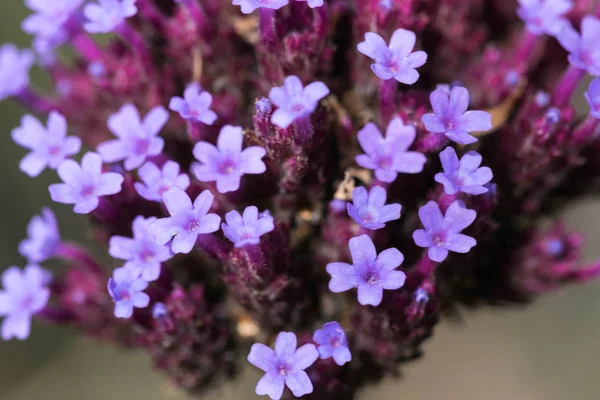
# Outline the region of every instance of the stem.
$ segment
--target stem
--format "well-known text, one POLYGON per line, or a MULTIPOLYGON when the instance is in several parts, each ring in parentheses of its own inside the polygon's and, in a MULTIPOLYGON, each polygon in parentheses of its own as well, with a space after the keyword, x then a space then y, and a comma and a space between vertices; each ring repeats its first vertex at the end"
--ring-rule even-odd
POLYGON ((264 44, 273 43, 276 39, 274 24, 275 10, 266 8, 262 7, 264 8, 260 8, 259 20, 260 36, 261 41, 264 44))
POLYGON ((517 56, 517 62, 520 64, 525 62, 533 54, 536 47, 537 47, 538 41, 540 37, 526 30, 525 29, 519 40, 518 47, 516 52, 517 56))
POLYGON ((73 321, 75 317, 71 311, 61 308, 49 308, 47 307, 34 315, 39 319, 44 321, 58 324, 73 321))
POLYGON ((93 256, 89 252, 88 250, 76 244, 68 243, 61 243, 56 250, 55 255, 58 258, 68 261, 82 264, 91 270, 99 273, 103 274, 103 270, 98 264, 93 256))
POLYGON ((182 3, 187 10, 191 17, 199 28, 205 27, 207 25, 206 21, 207 19, 203 9, 197 1, 193 0, 187 0, 182 3))
POLYGON ((143 64, 144 63, 149 69, 152 65, 149 51, 143 38, 138 32, 125 23, 121 23, 115 30, 115 31, 131 48, 141 59, 143 64))
POLYGON ((46 114, 53 110, 54 110, 58 107, 55 102, 41 95, 33 90, 29 87, 24 87, 20 92, 15 95, 16 100, 20 102, 24 106, 30 109, 35 112, 42 114, 46 114))
POLYGON ((200 122, 196 121, 187 121, 187 129, 188 135, 192 143, 196 143, 202 139, 204 130, 202 125, 200 122))
POLYGON ((166 19, 164 15, 157 9, 152 0, 137 0, 136 4, 139 10, 139 14, 143 16, 147 20, 154 24, 156 26, 160 27, 164 25, 166 19))
POLYGON ((71 41, 72 45, 77 52, 85 59, 89 62, 92 62, 103 58, 103 51, 93 39, 89 36, 83 33, 80 33, 74 37, 71 41))
POLYGON ((295 138, 297 142, 301 144, 305 143, 311 139, 314 133, 312 125, 311 120, 310 114, 305 116, 300 116, 295 120, 293 124, 295 132, 295 138))
POLYGON ((229 246, 222 240, 211 234, 202 234, 197 236, 196 245, 199 247, 211 257, 220 261, 223 262, 225 261, 229 252, 229 246))
POLYGON ((566 105, 569 101, 572 94, 575 90, 580 81, 585 75, 585 70, 576 67, 571 65, 567 71, 563 75, 561 79, 557 85, 553 94, 553 104, 558 107, 566 105))
POLYGON ((386 80, 381 80, 379 91, 379 105, 380 121, 382 126, 386 126, 389 121, 393 108, 395 97, 396 90, 397 86, 397 81, 393 78, 386 80))
POLYGON ((577 127, 573 134, 573 140, 578 143, 582 143, 594 138, 595 135, 600 125, 600 121, 596 118, 590 115, 588 115, 586 119, 577 127))

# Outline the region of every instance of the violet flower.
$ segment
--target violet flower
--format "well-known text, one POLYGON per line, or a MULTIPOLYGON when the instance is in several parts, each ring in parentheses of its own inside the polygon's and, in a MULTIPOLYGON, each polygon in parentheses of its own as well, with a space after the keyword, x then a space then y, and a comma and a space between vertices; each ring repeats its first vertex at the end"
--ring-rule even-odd
POLYGON ((24 257, 32 264, 39 264, 54 256, 61 243, 60 235, 56 218, 51 209, 44 207, 40 215, 36 215, 32 217, 27 227, 27 233, 28 237, 20 242, 18 246, 19 253, 24 257))
POLYGON ((19 50, 14 44, 9 43, 0 46, 0 101, 8 97, 16 95, 29 85, 29 71, 35 61, 33 53, 28 49, 19 50))
POLYGON ((595 78, 597 79, 592 80, 587 90, 584 95, 590 108, 590 115, 596 119, 600 119, 600 78, 595 78))
POLYGON ((126 18, 133 16, 137 13, 136 0, 97 0, 97 3, 88 3, 84 8, 83 12, 88 21, 84 25, 84 29, 89 33, 108 33, 112 31, 119 25, 124 22, 126 18))
POLYGON ((50 297, 50 292, 48 285, 51 279, 51 274, 37 265, 29 265, 22 270, 14 266, 7 269, 2 273, 2 279, 3 290, 0 290, 0 316, 4 316, 1 329, 1 336, 3 340, 9 340, 15 338, 23 340, 30 336, 31 320, 32 316, 43 310, 46 306, 50 297))
POLYGON ((85 0, 26 0, 25 5, 34 12, 22 21, 21 26, 25 32, 32 35, 36 35, 36 39, 45 41, 62 43, 66 38, 67 34, 64 27, 75 11, 83 4, 85 0))
POLYGON ((546 34, 549 35, 555 35, 560 32, 566 22, 565 15, 573 8, 573 4, 572 0, 519 0, 520 6, 517 11, 520 18, 525 22, 525 26, 528 31, 537 36, 546 34))
POLYGON ((556 37, 562 46, 570 53, 568 59, 571 65, 577 68, 585 70, 591 75, 596 76, 600 76, 600 46, 597 45, 600 38, 600 19, 592 15, 585 15, 581 22, 581 35, 576 31, 570 23, 565 24, 560 32, 556 37))
POLYGON ((147 307, 150 301, 150 297, 144 292, 148 285, 146 281, 142 279, 130 269, 126 268, 118 268, 113 271, 113 275, 109 280, 107 286, 108 291, 115 304, 114 315, 118 318, 130 318, 133 314, 133 308, 143 308, 147 307))
POLYGON ((444 193, 451 195, 462 192, 472 195, 479 195, 487 192, 488 190, 485 186, 493 177, 493 173, 489 167, 479 167, 482 161, 482 156, 475 151, 469 151, 459 160, 455 151, 452 147, 448 147, 440 153, 440 158, 444 172, 435 174, 435 181, 444 185, 444 193))
POLYGON ((438 89, 432 92, 430 96, 431 103, 434 113, 429 113, 422 116, 422 121, 429 132, 436 133, 444 133, 447 137, 456 142, 462 144, 471 144, 478 140, 469 134, 471 132, 486 131, 492 129, 491 115, 487 112, 483 111, 467 111, 469 104, 469 93, 467 89, 461 86, 457 86, 451 89, 450 95, 444 90, 438 89))
POLYGON ((161 169, 152 162, 146 162, 143 166, 138 169, 138 175, 143 183, 135 182, 134 186, 139 195, 148 200, 162 202, 162 195, 172 187, 177 187, 185 191, 190 185, 190 180, 187 174, 183 173, 180 174, 180 167, 178 163, 169 159, 164 164, 161 169))
POLYGON ((157 244, 163 245, 173 239, 171 248, 174 253, 189 253, 195 245, 198 235, 216 232, 219 228, 221 218, 217 215, 212 213, 208 213, 213 203, 214 197, 208 190, 203 191, 195 200, 193 205, 189 196, 181 189, 177 187, 173 187, 163 195, 163 200, 165 205, 171 216, 166 218, 157 219, 149 228, 149 232, 155 236, 157 244))
POLYGON ((101 158, 97 153, 89 152, 83 156, 80 166, 77 162, 69 159, 62 162, 59 166, 57 171, 59 176, 65 183, 57 184, 50 184, 49 189, 52 200, 59 203, 70 204, 75 204, 74 208, 74 212, 84 214, 91 212, 99 205, 99 197, 119 193, 124 179, 120 174, 111 172, 106 173, 102 173, 102 162, 101 158))
POLYGON ((416 37, 415 33, 409 30, 401 29, 397 29, 393 34, 390 40, 389 47, 381 36, 373 32, 366 32, 364 41, 358 44, 357 48, 359 52, 371 58, 375 61, 371 66, 372 71, 381 79, 386 80, 393 78, 402 83, 410 85, 416 83, 419 78, 419 74, 416 69, 424 65, 427 60, 427 53, 423 51, 417 51, 413 52, 416 41, 416 37))
POLYGON ((245 174, 260 174, 266 171, 266 166, 261 158, 267 154, 264 148, 257 146, 252 146, 242 150, 243 144, 243 131, 241 127, 226 125, 220 131, 216 147, 210 143, 201 141, 194 146, 193 155, 201 163, 194 163, 191 168, 197 179, 202 182, 211 182, 216 181, 217 190, 221 193, 235 191, 239 188, 241 177, 245 174))
POLYGON ((281 398, 286 384, 296 398, 313 392, 313 386, 309 377, 304 370, 312 365, 320 356, 314 344, 306 344, 298 348, 296 334, 289 332, 280 332, 276 338, 274 350, 258 342, 252 346, 247 359, 251 364, 264 371, 265 375, 259 380, 255 390, 257 395, 268 395, 271 399, 276 400, 281 398))
POLYGON ((111 115, 108 120, 108 126, 111 131, 118 139, 110 140, 100 144, 97 148, 98 153, 102 156, 103 161, 109 163, 124 160, 124 166, 126 170, 134 170, 143 164, 147 157, 160 154, 164 146, 164 139, 158 136, 169 117, 168 112, 161 106, 157 106, 151 109, 142 121, 136 107, 131 104, 126 104, 116 113, 111 115))
POLYGON ((353 264, 338 262, 329 263, 326 268, 331 277, 328 288, 335 293, 339 293, 358 287, 358 300, 361 305, 370 305, 377 306, 382 302, 383 290, 395 290, 400 288, 405 284, 406 276, 404 272, 395 270, 404 260, 403 254, 395 248, 390 248, 383 251, 378 255, 371 239, 368 235, 363 235, 349 239, 349 246, 353 264))
POLYGON ((323 329, 316 330, 313 335, 313 341, 318 345, 317 349, 321 359, 326 359, 332 357, 339 366, 351 361, 352 357, 350 350, 349 350, 345 332, 344 331, 338 322, 333 321, 324 324, 323 329))
POLYGON ((375 230, 383 228, 387 222, 395 220, 400 218, 402 206, 398 203, 394 203, 386 205, 387 193, 383 187, 379 186, 373 186, 368 193, 364 187, 360 186, 353 189, 352 199, 352 203, 346 203, 347 211, 351 218, 355 221, 362 227, 368 229, 375 230))
POLYGON ((203 123, 211 126, 217 118, 217 114, 209 108, 212 102, 212 96, 208 91, 203 91, 198 84, 193 83, 193 84, 188 85, 184 92, 184 96, 183 98, 175 96, 171 98, 168 108, 178 113, 184 119, 203 123))
POLYGON ((226 238, 230 240, 238 248, 243 247, 248 244, 253 245, 257 245, 260 241, 260 237, 265 234, 274 230, 274 221, 272 216, 268 215, 260 215, 256 206, 250 206, 245 208, 242 216, 238 211, 234 210, 228 212, 225 216, 226 223, 222 223, 221 227, 226 238))
POLYGON ((22 147, 32 150, 20 161, 20 169, 30 177, 36 177, 47 167, 55 170, 63 160, 79 152, 81 147, 81 139, 74 136, 67 136, 67 122, 63 115, 55 111, 51 111, 48 117, 46 128, 34 117, 30 115, 25 115, 21 120, 21 125, 13 130, 11 134, 13 140, 22 147))
POLYGON ((457 200, 452 202, 446 211, 445 215, 443 215, 437 203, 432 200, 420 208, 418 213, 421 221, 425 229, 418 229, 413 234, 413 238, 416 244, 421 247, 428 248, 428 255, 431 260, 437 262, 441 262, 445 260, 449 251, 460 253, 466 253, 477 244, 475 239, 460 232, 470 226, 476 217, 477 213, 473 210, 466 209, 462 201, 457 200))
POLYGON ((245 14, 251 13, 259 8, 275 9, 279 9, 288 4, 290 0, 233 0, 233 5, 237 5, 241 6, 241 12, 245 14))

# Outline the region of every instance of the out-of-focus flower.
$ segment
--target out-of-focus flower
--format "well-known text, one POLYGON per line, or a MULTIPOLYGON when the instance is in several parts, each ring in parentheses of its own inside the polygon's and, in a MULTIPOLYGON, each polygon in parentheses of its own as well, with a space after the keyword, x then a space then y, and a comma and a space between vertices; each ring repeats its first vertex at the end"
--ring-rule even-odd
POLYGON ((108 33, 112 31, 126 19, 133 16, 137 13, 136 0, 97 0, 97 3, 88 3, 84 8, 84 14, 88 21, 84 25, 84 29, 90 33, 108 33))
POLYGON ((135 182, 134 186, 137 192, 145 199, 152 201, 162 202, 162 197, 164 193, 172 187, 177 187, 185 191, 190 186, 190 180, 188 175, 184 173, 180 173, 180 168, 179 164, 173 161, 169 160, 160 169, 152 162, 147 162, 141 167, 137 171, 142 182, 135 182))
POLYGON ((576 31, 570 23, 567 23, 556 36, 561 45, 570 53, 568 59, 572 66, 585 70, 591 75, 596 76, 600 76, 600 48, 598 45, 598 38, 600 38, 600 19, 592 15, 586 15, 581 22, 581 35, 576 31))
POLYGON ((27 227, 27 233, 28 237, 19 243, 19 253, 28 260, 29 263, 36 264, 42 263, 53 256, 61 242, 60 235, 56 218, 51 209, 44 207, 40 215, 35 215, 30 221, 27 227))
POLYGON ((600 78, 595 78, 590 84, 587 90, 584 95, 590 108, 590 115, 597 119, 600 119, 600 78))
POLYGON ((526 29, 535 35, 555 35, 559 33, 567 21, 564 17, 573 7, 573 2, 570 0, 519 0, 520 7, 517 11, 518 14, 525 23, 526 29))
POLYGON ((203 123, 211 126, 217 118, 216 113, 209 108, 212 102, 212 97, 210 93, 202 90, 198 84, 193 83, 193 84, 188 85, 184 92, 184 96, 183 98, 176 96, 172 97, 169 104, 170 109, 178 113, 184 119, 203 123))
POLYGON ((28 49, 20 50, 14 45, 9 43, 0 46, 0 101, 8 97, 16 95, 28 86, 29 82, 29 69, 33 66, 35 59, 33 53, 28 49))

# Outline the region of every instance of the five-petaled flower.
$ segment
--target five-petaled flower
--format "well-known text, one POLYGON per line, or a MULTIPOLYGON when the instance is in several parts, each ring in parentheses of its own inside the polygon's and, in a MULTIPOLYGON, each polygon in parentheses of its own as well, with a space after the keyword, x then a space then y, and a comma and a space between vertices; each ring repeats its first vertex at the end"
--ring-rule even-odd
POLYGON ((444 216, 437 203, 432 200, 420 208, 418 213, 421 221, 425 229, 418 229, 413 234, 413 238, 416 244, 421 247, 428 248, 428 255, 431 260, 437 262, 441 262, 445 260, 449 251, 460 253, 466 253, 477 244, 475 239, 460 232, 470 226, 476 217, 476 211, 472 210, 466 209, 462 201, 456 200, 450 204, 444 216))
POLYGON ((341 366, 348 362, 352 359, 351 353, 349 349, 345 332, 338 322, 333 321, 324 324, 323 329, 316 330, 313 335, 313 341, 318 345, 317 349, 321 359, 326 359, 332 357, 336 363, 341 366))
POLYGON ((241 6, 241 12, 245 14, 251 13, 259 8, 278 9, 288 4, 290 0, 233 0, 233 5, 237 5, 241 6))
POLYGON ((147 289, 148 283, 132 270, 127 268, 118 268, 113 271, 113 276, 108 280, 107 288, 110 295, 115 303, 114 314, 117 318, 130 318, 133 314, 133 308, 144 308, 148 306, 150 298, 143 290, 147 289))
POLYGON ((195 83, 192 83, 185 89, 183 98, 176 96, 172 97, 169 104, 170 109, 178 113, 183 119, 197 122, 201 122, 208 125, 212 125, 217 118, 216 113, 209 108, 212 102, 212 96, 208 91, 203 91, 199 85, 195 83))
POLYGON ((266 166, 262 160, 266 154, 266 150, 259 146, 252 146, 242 150, 243 144, 243 131, 241 127, 226 125, 220 131, 216 147, 210 143, 201 141, 194 146, 193 155, 200 162, 193 164, 191 168, 197 179, 203 182, 211 182, 216 181, 217 190, 221 193, 231 192, 239 189, 241 177, 245 174, 260 174, 266 171, 266 166))
POLYGON ((587 90, 584 95, 590 108, 590 115, 596 119, 600 119, 600 78, 595 78, 590 84, 587 90))
POLYGON ((80 138, 73 136, 67 136, 67 124, 65 118, 59 112, 51 111, 47 121, 47 127, 45 127, 34 117, 30 115, 25 115, 21 121, 21 125, 12 131, 12 138, 17 144, 32 151, 20 161, 20 169, 31 177, 37 176, 47 167, 55 169, 67 158, 79 152, 81 146, 81 142, 80 138))
POLYGON ((164 193, 172 187, 177 187, 185 191, 190 186, 190 180, 188 175, 184 173, 180 173, 180 167, 178 163, 169 159, 164 164, 161 169, 152 162, 146 162, 143 166, 138 169, 138 175, 142 182, 135 182, 134 186, 137 192, 145 199, 152 201, 162 202, 162 197, 164 193))
POLYGON ((591 75, 596 76, 600 76, 600 46, 598 46, 598 41, 600 37, 600 19, 592 15, 585 15, 581 22, 581 35, 576 31, 570 23, 567 23, 556 37, 562 46, 570 53, 568 59, 571 65, 582 70, 586 70, 591 75))
POLYGON ((446 90, 438 89, 432 92, 430 96, 431 104, 434 112, 422 115, 422 121, 429 132, 436 133, 443 133, 450 139, 461 144, 471 144, 478 140, 468 133, 471 132, 486 131, 492 129, 491 115, 487 112, 483 111, 467 111, 469 104, 469 93, 467 89, 460 86, 456 86, 448 93, 446 90))
POLYGON ((459 160, 455 151, 452 147, 448 147, 440 153, 440 158, 444 172, 435 174, 435 181, 439 183, 443 184, 445 193, 449 195, 453 195, 459 192, 463 192, 472 195, 479 195, 487 192, 488 190, 485 186, 493 177, 493 173, 489 167, 479 167, 482 161, 482 156, 475 151, 469 151, 459 160))
POLYGON ((558 34, 566 22, 565 16, 573 7, 573 0, 519 0, 520 6, 517 11, 518 14, 525 23, 526 29, 534 35, 554 35, 558 34))
POLYGON ((375 61, 371 66, 372 71, 381 79, 386 80, 393 78, 402 83, 410 85, 414 84, 419 78, 419 74, 416 69, 426 63, 427 59, 427 53, 423 51, 419 51, 413 52, 416 41, 416 37, 415 33, 409 30, 401 29, 397 29, 393 34, 390 40, 389 47, 381 36, 373 32, 366 32, 364 41, 358 44, 357 48, 359 52, 371 58, 375 61))
POLYGON ((29 85, 29 71, 35 61, 33 53, 29 49, 20 50, 13 44, 8 43, 0 46, 0 101, 10 96, 17 95, 29 85))
POLYGON ((260 237, 265 234, 274 230, 274 224, 273 217, 267 213, 267 215, 259 214, 257 207, 253 206, 249 206, 244 209, 243 216, 236 210, 232 210, 225 215, 226 222, 221 225, 225 237, 233 243, 235 247, 242 247, 246 245, 257 245, 260 241, 260 237))
POLYGON ((133 16, 137 13, 136 0, 97 0, 97 3, 87 4, 84 8, 84 14, 88 21, 84 25, 84 29, 90 33, 108 33, 112 31, 119 25, 124 22, 126 18, 133 16))
POLYGON ((74 212, 84 214, 91 212, 99 205, 99 197, 115 194, 121 192, 121 186, 124 180, 123 176, 115 172, 102 173, 102 162, 101 158, 97 153, 89 152, 83 156, 80 166, 77 162, 69 159, 62 162, 57 169, 58 174, 64 183, 58 184, 50 184, 49 189, 52 200, 59 203, 70 204, 75 204, 74 208, 74 212))
POLYGON ((375 230, 383 228, 387 222, 395 220, 400 218, 402 206, 398 203, 386 204, 387 192, 383 187, 375 185, 369 192, 362 186, 357 187, 353 190, 352 197, 352 203, 347 203, 347 211, 351 218, 355 221, 362 227, 368 229, 375 230))
POLYGON ((312 365, 320 356, 314 344, 306 344, 298 348, 296 334, 289 332, 280 332, 276 338, 274 350, 260 343, 253 344, 247 360, 259 369, 263 370, 265 374, 259 381, 255 389, 257 395, 268 395, 271 399, 276 400, 281 398, 286 384, 296 398, 313 392, 313 386, 308 375, 304 370, 312 365))
POLYGON ((27 233, 28 237, 20 242, 18 248, 21 255, 27 259, 30 264, 39 264, 54 256, 61 243, 61 239, 56 218, 54 214, 48 207, 42 209, 41 215, 36 215, 32 217, 27 227, 27 233))
POLYGON ((50 44, 61 44, 67 37, 65 26, 75 11, 82 5, 85 0, 26 0, 25 5, 34 12, 22 21, 21 27, 28 34, 36 35, 36 40, 43 41, 50 44))
POLYGON ((384 289, 393 290, 401 288, 404 284, 406 277, 405 273, 395 269, 403 263, 404 257, 401 252, 394 248, 390 248, 383 251, 378 255, 371 239, 368 235, 363 235, 349 239, 349 246, 353 264, 338 262, 329 263, 326 268, 331 277, 328 288, 335 293, 343 292, 358 287, 358 300, 361 305, 370 305, 377 306, 381 303, 384 289))

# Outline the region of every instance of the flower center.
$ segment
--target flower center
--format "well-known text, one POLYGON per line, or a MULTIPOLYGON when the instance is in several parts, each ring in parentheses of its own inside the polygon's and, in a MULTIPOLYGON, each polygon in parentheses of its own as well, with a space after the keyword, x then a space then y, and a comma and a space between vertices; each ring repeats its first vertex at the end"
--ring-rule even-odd
POLYGON ((300 103, 297 103, 292 106, 292 111, 297 114, 299 114, 303 112, 304 110, 304 105, 300 103))
POLYGON ((282 363, 277 366, 277 371, 279 375, 286 376, 291 372, 291 370, 290 366, 286 363, 282 363))
POLYGON ((200 226, 200 221, 199 221, 195 218, 190 218, 187 223, 184 227, 188 232, 195 232, 199 230, 200 226))
POLYGON ((379 167, 382 169, 388 170, 392 168, 394 162, 393 158, 391 154, 384 154, 386 155, 381 155, 378 160, 379 167))
POLYGON ((219 173, 223 175, 228 175, 232 174, 235 170, 237 166, 237 163, 233 160, 228 158, 228 159, 223 160, 220 164, 218 170, 219 173))
POLYGON ((147 263, 154 261, 154 256, 155 256, 154 252, 151 249, 145 248, 139 254, 141 260, 142 260, 147 263))
POLYGON ((87 186, 83 186, 80 193, 81 195, 81 197, 86 198, 93 195, 95 191, 95 187, 92 185, 85 185, 87 186))
POLYGON ((171 188, 171 186, 167 184, 163 184, 159 187, 158 192, 158 194, 162 197, 163 194, 171 188))
POLYGON ((28 310, 30 309, 33 302, 33 299, 31 295, 27 295, 23 300, 21 304, 21 306, 24 310, 28 310))
POLYGON ((365 222, 375 222, 377 219, 377 215, 373 211, 373 210, 372 210, 368 208, 361 210, 359 214, 362 221, 365 222))
POLYGON ((118 300, 126 300, 126 301, 131 299, 130 291, 125 288, 123 288, 119 290, 118 300))
POLYGON ((378 283, 380 279, 379 280, 379 275, 376 271, 370 270, 364 274, 364 281, 369 284, 373 285, 378 283))
POLYGON ((341 344, 341 342, 340 337, 337 336, 330 339, 330 345, 335 348, 339 347, 341 344))
POLYGON ((432 240, 435 246, 440 247, 444 246, 446 242, 446 235, 443 233, 435 233, 432 238, 432 240))
POLYGON ((134 149, 133 149, 136 154, 143 154, 147 153, 149 147, 149 143, 147 139, 137 139, 134 145, 134 149))
POLYGON ((54 156, 59 155, 61 151, 61 148, 57 145, 52 145, 48 147, 48 151, 49 155, 54 156))

